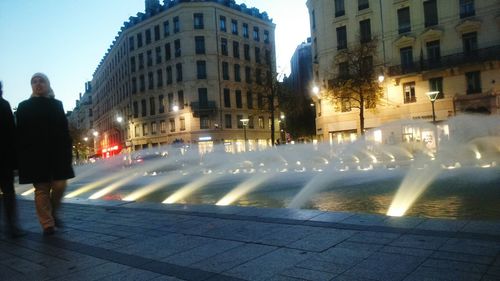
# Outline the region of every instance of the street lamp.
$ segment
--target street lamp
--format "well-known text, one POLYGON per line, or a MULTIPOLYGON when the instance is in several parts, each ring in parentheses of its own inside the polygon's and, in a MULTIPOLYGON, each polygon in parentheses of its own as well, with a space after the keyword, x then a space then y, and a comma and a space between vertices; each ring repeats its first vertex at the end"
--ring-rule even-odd
POLYGON ((440 92, 438 91, 430 91, 432 92, 427 92, 426 94, 431 102, 432 106, 432 110, 433 124, 437 123, 436 122, 436 119, 434 103, 438 96, 440 92))
POLYGON ((247 143, 246 128, 249 122, 249 119, 248 118, 244 118, 239 120, 241 121, 239 122, 242 122, 244 130, 244 143, 245 153, 247 150, 247 143))
POLYGON ((285 128, 286 130, 285 121, 285 116, 283 112, 282 112, 280 116, 280 123, 281 131, 283 134, 282 140, 285 145, 287 142, 286 133, 285 128))

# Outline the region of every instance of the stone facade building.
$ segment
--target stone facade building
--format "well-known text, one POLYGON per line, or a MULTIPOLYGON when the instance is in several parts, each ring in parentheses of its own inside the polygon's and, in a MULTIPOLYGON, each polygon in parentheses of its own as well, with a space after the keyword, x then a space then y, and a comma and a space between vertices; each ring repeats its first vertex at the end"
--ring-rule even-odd
POLYGON ((365 129, 377 128, 392 121, 401 120, 398 125, 385 132, 376 131, 370 137, 384 143, 392 132, 401 141, 424 141, 429 136, 439 140, 450 135, 446 120, 453 116, 467 112, 500 115, 500 6, 497 1, 481 0, 382 0, 307 0, 310 15, 313 46, 313 62, 315 83, 319 88, 316 98, 317 111, 316 120, 318 138, 334 143, 354 141, 359 134, 359 110, 343 110, 322 99, 321 95, 332 76, 339 72, 342 62, 336 59, 342 51, 364 40, 378 39, 378 53, 373 62, 377 72, 383 77, 383 98, 375 108, 365 110, 365 129), (434 117, 438 125, 437 136, 433 135, 433 130, 411 125, 412 121, 424 120, 431 121, 434 117), (433 113, 430 100, 426 94, 432 91, 439 91, 433 113))
POLYGON ((94 73, 92 83, 93 91, 94 129, 99 131, 98 147, 103 150, 121 144, 132 150, 144 149, 172 143, 189 143, 202 151, 211 151, 215 143, 223 143, 227 151, 244 151, 244 129, 248 140, 248 148, 252 150, 267 147, 271 138, 271 115, 264 105, 267 94, 265 84, 266 79, 275 73, 274 24, 267 14, 255 8, 247 8, 244 4, 238 5, 233 0, 191 1, 164 1, 163 5, 157 0, 146 0, 145 12, 129 19, 123 26, 94 73), (248 125, 244 128, 241 119, 249 119, 248 125))

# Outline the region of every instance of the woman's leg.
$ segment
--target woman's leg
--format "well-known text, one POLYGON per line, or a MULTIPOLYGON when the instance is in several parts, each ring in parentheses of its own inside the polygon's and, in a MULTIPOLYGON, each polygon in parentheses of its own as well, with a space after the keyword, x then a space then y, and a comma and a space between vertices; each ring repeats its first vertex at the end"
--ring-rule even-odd
POLYGON ((50 193, 51 187, 50 183, 34 183, 35 191, 35 200, 36 210, 38 217, 40 223, 44 230, 50 227, 54 227, 54 222, 52 214, 51 198, 50 193))
POLYGON ((57 180, 51 182, 52 191, 51 194, 52 216, 53 216, 56 226, 61 227, 61 223, 59 219, 57 214, 59 209, 61 205, 62 198, 67 185, 67 181, 65 180, 57 180))

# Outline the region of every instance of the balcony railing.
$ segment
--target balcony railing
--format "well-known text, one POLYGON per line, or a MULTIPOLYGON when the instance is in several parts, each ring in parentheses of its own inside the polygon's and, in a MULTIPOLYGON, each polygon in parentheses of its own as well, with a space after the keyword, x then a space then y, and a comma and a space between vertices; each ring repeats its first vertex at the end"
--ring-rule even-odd
POLYGON ((198 117, 201 115, 211 115, 215 114, 217 109, 215 101, 208 101, 207 103, 193 102, 190 103, 193 114, 194 117, 198 117))
POLYGON ((479 49, 468 52, 463 52, 440 57, 432 60, 424 60, 416 61, 412 64, 407 66, 403 65, 389 66, 389 76, 396 76, 410 73, 414 73, 428 70, 453 67, 469 63, 473 63, 482 62, 490 60, 500 60, 500 45, 491 47, 479 49))

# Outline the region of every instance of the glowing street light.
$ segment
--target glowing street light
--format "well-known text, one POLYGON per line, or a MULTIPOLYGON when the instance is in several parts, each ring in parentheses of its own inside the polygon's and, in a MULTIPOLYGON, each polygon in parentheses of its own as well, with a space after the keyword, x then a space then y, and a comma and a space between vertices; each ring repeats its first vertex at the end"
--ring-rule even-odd
POLYGON ((383 75, 379 75, 378 78, 378 82, 381 83, 385 80, 385 76, 383 75))
POLYGON ((433 121, 434 125, 436 123, 436 119, 434 103, 438 96, 440 92, 438 91, 430 91, 432 92, 427 92, 426 94, 431 102, 432 106, 432 111, 433 121))
POLYGON ((246 128, 249 122, 249 119, 248 118, 244 118, 239 120, 241 121, 239 122, 242 122, 244 130, 244 143, 245 153, 247 150, 247 143, 246 128))
POLYGON ((116 120, 118 123, 122 123, 123 121, 123 117, 119 116, 118 117, 117 115, 116 120))
POLYGON ((178 112, 179 110, 179 106, 178 105, 174 105, 172 108, 172 109, 174 112, 178 112))
POLYGON ((320 87, 315 86, 312 88, 312 92, 317 96, 319 96, 320 89, 318 88, 320 87))

